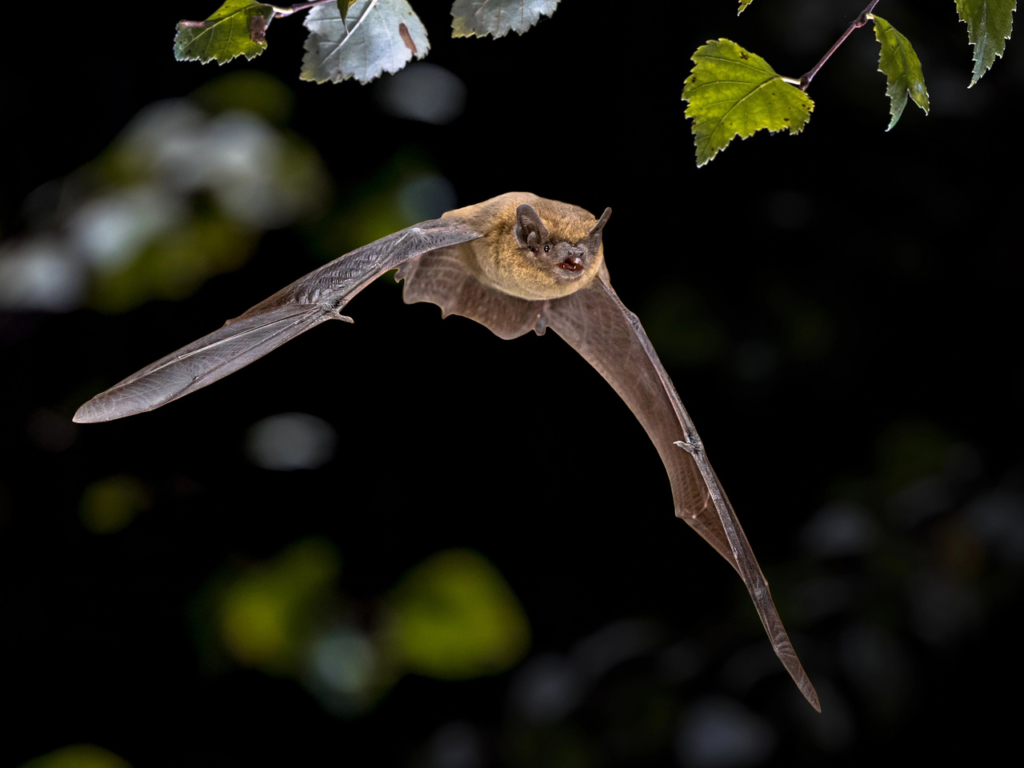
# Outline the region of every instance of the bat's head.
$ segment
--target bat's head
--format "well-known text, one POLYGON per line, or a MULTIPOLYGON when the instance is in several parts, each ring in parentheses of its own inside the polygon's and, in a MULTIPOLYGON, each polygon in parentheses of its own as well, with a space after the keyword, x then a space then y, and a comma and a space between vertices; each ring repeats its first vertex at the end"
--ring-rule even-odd
MULTIPOLYGON (((559 284, 571 284, 593 276, 600 264, 602 231, 611 214, 611 209, 607 207, 600 219, 588 226, 575 213, 583 210, 574 208, 572 216, 549 216, 547 224, 530 204, 521 204, 516 210, 515 239, 524 257, 532 261, 559 284)), ((588 214, 591 223, 594 218, 588 214)))

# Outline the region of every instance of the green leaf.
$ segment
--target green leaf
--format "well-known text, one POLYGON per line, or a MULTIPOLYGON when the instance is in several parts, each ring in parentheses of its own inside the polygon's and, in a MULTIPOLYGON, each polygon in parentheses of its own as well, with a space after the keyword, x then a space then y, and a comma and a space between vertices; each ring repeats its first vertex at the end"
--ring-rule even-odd
POLYGON ((467 37, 471 36, 484 37, 489 34, 497 39, 512 31, 521 35, 538 22, 541 16, 552 16, 557 7, 559 0, 455 0, 452 7, 452 37, 467 37))
POLYGON ((789 79, 779 75, 760 57, 747 51, 732 41, 721 39, 711 41, 697 49, 693 57, 695 65, 684 86, 682 98, 690 103, 685 113, 693 122, 698 168, 710 161, 738 135, 744 139, 765 128, 773 133, 785 129, 797 134, 804 128, 814 107, 813 101, 789 79))
POLYGON ((343 20, 337 2, 313 7, 303 23, 311 31, 305 43, 305 54, 300 78, 321 83, 329 80, 336 83, 353 78, 365 84, 386 72, 393 73, 399 71, 414 57, 422 59, 430 48, 425 28, 406 0, 356 0, 343 20))
POLYGON ((751 4, 752 0, 739 0, 739 6, 738 15, 740 14, 751 4))
POLYGON ((346 19, 349 8, 357 1, 355 0, 336 0, 339 11, 342 19, 346 19))
POLYGON ((909 40, 883 19, 875 15, 870 15, 875 24, 876 38, 880 44, 879 71, 887 76, 887 94, 890 99, 890 109, 892 117, 887 131, 892 129, 899 119, 907 103, 907 95, 927 114, 929 110, 929 99, 924 79, 921 63, 909 40))
POLYGON ((244 0, 227 0, 214 14, 204 21, 182 21, 178 23, 174 44, 174 55, 177 60, 196 60, 205 63, 215 60, 222 65, 236 57, 243 55, 250 60, 266 50, 265 32, 275 13, 271 6, 244 0))
POLYGON ((1012 15, 1016 5, 1016 0, 956 0, 956 6, 960 19, 967 24, 970 43, 974 46, 974 55, 975 67, 969 87, 977 83, 987 70, 993 66, 996 57, 1002 57, 1005 49, 1005 40, 1010 38, 1012 30, 1012 15))

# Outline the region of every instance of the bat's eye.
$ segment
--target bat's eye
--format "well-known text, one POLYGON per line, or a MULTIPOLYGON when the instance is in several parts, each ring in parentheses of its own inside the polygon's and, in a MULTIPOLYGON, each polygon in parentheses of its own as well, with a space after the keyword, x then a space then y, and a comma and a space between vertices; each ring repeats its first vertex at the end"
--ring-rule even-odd
POLYGON ((550 251, 550 246, 546 245, 544 247, 544 252, 546 253, 550 251))

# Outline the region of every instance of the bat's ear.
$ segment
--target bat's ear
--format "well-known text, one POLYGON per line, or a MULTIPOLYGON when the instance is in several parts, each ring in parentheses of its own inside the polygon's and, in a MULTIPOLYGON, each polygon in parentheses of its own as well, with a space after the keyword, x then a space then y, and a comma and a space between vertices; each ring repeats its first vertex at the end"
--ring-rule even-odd
POLYGON ((519 205, 516 211, 516 225, 514 229, 515 236, 520 247, 533 247, 547 240, 549 235, 548 230, 533 207, 528 204, 519 205))
POLYGON ((600 234, 610 218, 612 211, 611 207, 606 207, 601 217, 590 231, 588 235, 592 236, 600 234))

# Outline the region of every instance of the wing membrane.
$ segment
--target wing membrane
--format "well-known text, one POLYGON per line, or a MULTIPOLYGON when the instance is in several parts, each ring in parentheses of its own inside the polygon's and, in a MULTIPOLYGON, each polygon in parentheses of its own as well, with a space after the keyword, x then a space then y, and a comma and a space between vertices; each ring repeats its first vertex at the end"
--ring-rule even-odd
POLYGON ((546 313, 548 326, 575 348, 612 386, 637 417, 659 452, 670 478, 676 515, 686 521, 737 570, 744 582, 775 651, 801 692, 816 710, 821 711, 817 695, 794 650, 771 597, 768 584, 732 507, 709 463, 695 428, 637 317, 624 306, 603 275, 590 286, 564 298, 551 301, 546 313))
POLYGON ((213 332, 146 367, 92 399, 80 408, 73 419, 77 422, 95 422, 108 421, 151 410, 204 387, 248 365, 279 346, 325 321, 333 319, 349 320, 341 314, 341 309, 362 289, 385 272, 429 251, 475 239, 481 235, 464 225, 442 220, 432 220, 400 231, 347 254, 306 275, 213 332))

